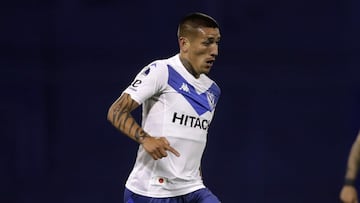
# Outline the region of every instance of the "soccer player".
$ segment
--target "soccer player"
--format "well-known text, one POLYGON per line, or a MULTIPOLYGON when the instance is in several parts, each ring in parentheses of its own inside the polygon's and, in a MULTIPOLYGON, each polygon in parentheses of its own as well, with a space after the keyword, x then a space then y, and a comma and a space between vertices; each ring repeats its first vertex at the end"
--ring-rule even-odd
POLYGON ((130 85, 123 91, 121 95, 110 107, 108 113, 108 120, 121 132, 139 143, 136 162, 125 184, 124 203, 143 203, 147 202, 160 203, 219 203, 218 198, 204 185, 201 174, 200 165, 207 138, 208 129, 214 114, 215 107, 220 95, 220 89, 216 83, 207 76, 218 54, 218 44, 220 40, 220 33, 218 23, 211 17, 202 13, 190 13, 180 21, 178 28, 178 35, 179 53, 167 59, 155 60, 141 70, 130 85), (135 121, 130 112, 142 104, 142 121, 141 126, 135 121))
POLYGON ((345 176, 345 182, 341 190, 340 194, 340 198, 343 203, 359 203, 358 198, 357 191, 355 187, 355 182, 357 175, 359 167, 360 159, 360 130, 351 148, 347 164, 347 168, 345 176))

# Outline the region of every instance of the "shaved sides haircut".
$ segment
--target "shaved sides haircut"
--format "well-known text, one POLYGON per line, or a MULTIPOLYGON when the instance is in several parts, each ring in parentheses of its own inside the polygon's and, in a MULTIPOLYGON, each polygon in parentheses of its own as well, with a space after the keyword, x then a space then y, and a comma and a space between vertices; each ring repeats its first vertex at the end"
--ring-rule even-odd
POLYGON ((219 26, 215 19, 207 15, 202 13, 196 12, 197 13, 193 13, 189 14, 182 19, 179 24, 178 29, 177 36, 180 37, 187 37, 190 35, 194 34, 198 28, 206 27, 213 28, 219 28, 219 26))

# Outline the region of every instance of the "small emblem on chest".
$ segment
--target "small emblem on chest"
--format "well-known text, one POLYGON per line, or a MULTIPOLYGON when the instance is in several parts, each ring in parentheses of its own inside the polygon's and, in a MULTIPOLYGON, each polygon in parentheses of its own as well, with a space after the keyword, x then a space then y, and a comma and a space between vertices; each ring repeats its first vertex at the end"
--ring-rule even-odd
POLYGON ((178 89, 188 93, 190 92, 190 90, 187 84, 186 83, 182 83, 181 87, 178 89))

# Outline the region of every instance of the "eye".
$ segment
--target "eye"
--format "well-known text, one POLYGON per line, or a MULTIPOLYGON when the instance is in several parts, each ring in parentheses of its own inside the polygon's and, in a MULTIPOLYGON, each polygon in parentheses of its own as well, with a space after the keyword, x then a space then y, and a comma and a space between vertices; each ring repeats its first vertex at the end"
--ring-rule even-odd
POLYGON ((209 40, 207 40, 202 43, 202 44, 206 46, 209 46, 213 43, 209 40))
POLYGON ((212 45, 214 43, 218 43, 214 41, 216 40, 209 38, 211 39, 208 39, 202 43, 203 45, 208 46, 212 45))

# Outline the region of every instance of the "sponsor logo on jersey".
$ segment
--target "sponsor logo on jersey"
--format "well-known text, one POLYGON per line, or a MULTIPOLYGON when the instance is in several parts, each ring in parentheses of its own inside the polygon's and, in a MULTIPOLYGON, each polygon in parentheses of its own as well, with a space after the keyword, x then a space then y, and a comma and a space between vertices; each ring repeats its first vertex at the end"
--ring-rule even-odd
POLYGON ((174 112, 172 120, 172 122, 183 126, 189 127, 196 128, 204 130, 207 130, 209 126, 210 122, 209 120, 203 119, 199 117, 192 116, 183 114, 179 114, 176 112, 174 112))
POLYGON ((131 83, 132 88, 133 87, 136 88, 143 82, 141 80, 137 79, 135 80, 131 83))

